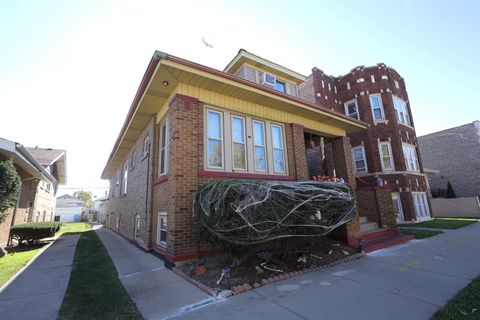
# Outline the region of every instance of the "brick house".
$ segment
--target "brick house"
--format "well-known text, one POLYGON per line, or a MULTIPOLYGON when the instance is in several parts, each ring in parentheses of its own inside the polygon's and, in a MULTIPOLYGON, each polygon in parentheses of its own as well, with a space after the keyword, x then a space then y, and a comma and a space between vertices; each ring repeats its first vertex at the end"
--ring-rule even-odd
POLYGON ((426 168, 436 170, 437 174, 429 175, 430 188, 434 196, 446 196, 447 183, 450 182, 455 192, 457 197, 474 197, 480 195, 480 122, 478 120, 471 123, 418 137, 418 140, 422 155, 423 162, 426 168), (439 150, 448 150, 448 152, 442 152, 439 150))
POLYGON ((65 150, 34 148, 26 148, 20 144, 15 142, 0 138, 0 159, 11 159, 21 179, 21 189, 20 196, 17 207, 8 209, 7 219, 0 226, 0 246, 4 246, 8 241, 10 227, 16 224, 30 222, 53 221, 55 204, 56 199, 55 195, 59 184, 66 184, 66 155, 65 150))
POLYGON ((427 193, 427 183, 422 164, 408 96, 404 80, 396 71, 382 63, 369 67, 360 66, 353 69, 347 74, 337 77, 328 75, 318 68, 313 68, 312 73, 298 88, 299 96, 311 102, 369 124, 367 129, 348 134, 352 145, 352 155, 356 177, 359 213, 363 218, 366 227, 373 229, 387 225, 395 227, 395 220, 384 224, 372 211, 373 206, 371 198, 376 196, 369 191, 379 190, 390 191, 397 222, 419 221, 431 218, 427 193))
MULTIPOLYGON (((299 98, 297 88, 306 78, 291 70, 242 50, 240 51, 223 72, 161 52, 155 52, 149 64, 102 174, 102 178, 111 180, 106 226, 132 240, 145 249, 157 251, 173 262, 198 258, 208 249, 198 241, 192 219, 192 198, 199 186, 211 180, 232 178, 281 180, 286 181, 310 179, 304 135, 324 136, 325 154, 335 174, 355 186, 350 142, 347 135, 366 128, 366 123, 299 98)), ((335 235, 351 245, 357 245, 360 238, 360 228, 358 214, 349 223, 337 229, 335 235)))

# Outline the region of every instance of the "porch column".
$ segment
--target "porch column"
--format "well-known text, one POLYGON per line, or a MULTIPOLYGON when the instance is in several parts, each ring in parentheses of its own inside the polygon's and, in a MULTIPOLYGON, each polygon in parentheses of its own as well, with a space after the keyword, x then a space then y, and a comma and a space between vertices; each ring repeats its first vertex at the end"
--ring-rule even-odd
MULTIPOLYGON (((355 189, 356 187, 355 177, 353 167, 353 163, 350 140, 348 137, 339 137, 332 140, 331 142, 333 153, 333 160, 335 168, 336 176, 341 177, 347 180, 349 185, 355 189)), ((360 237, 361 237, 360 226, 358 211, 358 206, 355 209, 355 214, 351 221, 337 229, 334 234, 339 237, 349 245, 352 246, 358 246, 360 237)))
POLYGON ((295 166, 296 178, 298 180, 310 180, 309 174, 304 135, 304 126, 299 124, 291 123, 293 138, 293 154, 295 166))

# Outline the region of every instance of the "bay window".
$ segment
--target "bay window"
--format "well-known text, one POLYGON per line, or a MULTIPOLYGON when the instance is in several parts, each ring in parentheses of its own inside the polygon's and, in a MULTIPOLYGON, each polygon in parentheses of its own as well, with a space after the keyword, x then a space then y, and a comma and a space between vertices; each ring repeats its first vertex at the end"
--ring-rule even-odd
POLYGON ((370 102, 374 121, 381 121, 385 120, 382 102, 381 97, 380 95, 370 95, 370 102))
POLYGON ((398 122, 406 125, 409 126, 411 125, 410 118, 407 107, 406 102, 395 96, 393 96, 393 100, 396 118, 398 122))
POLYGON ((393 165, 392 152, 390 142, 380 142, 379 144, 380 158, 383 172, 384 171, 392 170, 394 169, 393 165))
POLYGON ((422 219, 427 218, 430 216, 429 212, 427 199, 426 194, 425 192, 412 192, 412 196, 413 200, 415 213, 417 218, 422 219))
POLYGON ((405 164, 407 171, 415 172, 419 172, 420 171, 418 159, 416 150, 415 146, 403 143, 402 146, 403 151, 404 155, 405 164))

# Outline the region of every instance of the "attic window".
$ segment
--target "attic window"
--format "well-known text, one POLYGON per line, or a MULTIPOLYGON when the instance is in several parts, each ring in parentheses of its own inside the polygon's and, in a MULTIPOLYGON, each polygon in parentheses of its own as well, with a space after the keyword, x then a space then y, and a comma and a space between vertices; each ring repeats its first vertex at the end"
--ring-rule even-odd
POLYGON ((271 75, 272 74, 265 73, 264 76, 264 83, 267 84, 274 86, 275 86, 276 82, 276 80, 275 76, 271 75))
POLYGON ((276 90, 283 93, 286 93, 286 83, 278 80, 277 79, 274 87, 275 91, 276 90))

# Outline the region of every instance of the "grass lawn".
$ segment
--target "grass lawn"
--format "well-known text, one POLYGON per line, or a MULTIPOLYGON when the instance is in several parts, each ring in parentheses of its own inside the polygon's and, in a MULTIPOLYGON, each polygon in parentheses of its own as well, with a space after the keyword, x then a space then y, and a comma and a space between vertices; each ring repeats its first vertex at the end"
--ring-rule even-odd
POLYGON ((9 253, 3 257, 0 258, 0 286, 7 282, 10 278, 24 266, 40 251, 42 246, 32 246, 32 248, 28 248, 28 250, 9 253))
POLYGON ((81 234, 76 250, 73 263, 72 271, 66 294, 63 301, 59 314, 59 319, 143 319, 138 310, 118 278, 118 274, 108 253, 96 233, 92 230, 81 234))
POLYGON ((414 235, 416 239, 422 239, 432 237, 437 235, 443 233, 442 231, 422 230, 416 229, 402 229, 400 230, 401 234, 414 235))
POLYGON ((435 315, 432 318, 432 320, 442 320, 465 319, 480 319, 480 276, 470 283, 467 287, 463 289, 450 301, 444 307, 437 311, 435 315))
MULTIPOLYGON (((3 257, 0 258, 0 287, 6 282, 16 273, 22 268, 34 257, 38 254, 43 246, 48 243, 41 243, 39 244, 30 246, 16 247, 9 249, 10 252, 3 257)), ((68 224, 63 224, 59 231, 56 234, 57 238, 66 233, 75 233, 82 232, 86 230, 90 229, 90 225, 83 223, 66 223, 68 224)))
POLYGON ((434 220, 426 221, 414 224, 405 224, 400 226, 407 227, 418 227, 428 228, 451 229, 457 229, 480 221, 480 219, 466 218, 435 218, 434 220))

